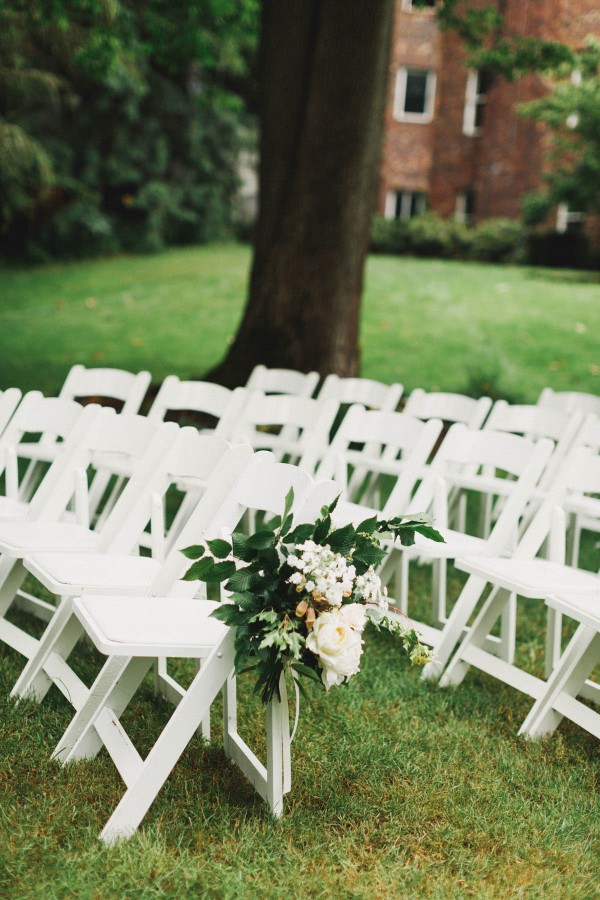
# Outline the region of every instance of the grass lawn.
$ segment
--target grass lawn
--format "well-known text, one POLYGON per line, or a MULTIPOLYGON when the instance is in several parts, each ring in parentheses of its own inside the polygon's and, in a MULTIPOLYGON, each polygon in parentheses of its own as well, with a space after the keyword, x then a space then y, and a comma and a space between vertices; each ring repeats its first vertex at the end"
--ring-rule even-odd
MULTIPOLYGON (((409 390, 415 386, 475 392, 486 382, 505 396, 534 401, 543 386, 600 392, 600 280, 593 274, 373 256, 368 265, 361 337, 364 375, 387 381, 401 380, 409 390)), ((241 315, 250 257, 246 247, 227 245, 168 251, 156 256, 121 257, 97 262, 49 266, 25 271, 0 269, 0 385, 56 392, 73 362, 150 370, 157 382, 170 372, 185 377, 201 374, 220 359, 241 315)))
MULTIPOLYGON (((418 680, 388 635, 369 635, 360 677, 327 695, 311 684, 293 750, 293 785, 282 820, 274 821, 241 774, 223 760, 217 726, 213 745, 194 738, 136 835, 128 843, 107 849, 96 839, 124 787, 107 755, 63 769, 48 758, 72 714, 66 699, 53 687, 41 706, 13 703, 7 698, 23 660, 10 650, 0 650, 0 898, 181 898, 365 898, 596 898, 600 881, 600 757, 597 740, 566 722, 548 742, 527 743, 516 736, 531 701, 490 678, 471 672, 459 688, 447 691, 418 680)), ((370 259, 362 336, 364 374, 413 386, 460 389, 477 380, 491 379, 502 392, 532 400, 546 383, 558 389, 600 390, 600 287, 591 276, 380 257, 370 259)), ((20 272, 0 270, 0 384, 56 391, 72 362, 151 369, 157 381, 168 373, 198 374, 218 360, 240 314, 249 257, 244 247, 213 247, 20 272)), ((153 699, 149 682, 123 720, 139 748, 149 747, 170 710, 153 699)), ((540 604, 522 604, 519 622, 521 664, 539 675, 543 666, 544 617, 540 604)), ((261 749, 263 715, 257 700, 244 698, 241 708, 243 730, 261 749)), ((428 572, 413 565, 413 604, 424 607, 429 593, 428 572)), ((99 660, 86 646, 78 649, 82 676, 91 679, 99 660)), ((585 547, 585 566, 598 569, 598 553, 590 540, 585 547)), ((450 580, 449 596, 458 595, 460 575, 450 580)))

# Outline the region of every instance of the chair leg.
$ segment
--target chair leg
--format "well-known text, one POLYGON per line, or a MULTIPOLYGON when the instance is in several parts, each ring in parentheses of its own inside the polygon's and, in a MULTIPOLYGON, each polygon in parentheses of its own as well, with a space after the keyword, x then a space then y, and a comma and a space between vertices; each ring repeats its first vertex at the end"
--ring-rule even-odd
POLYGON ((144 762, 138 776, 128 788, 103 830, 100 836, 105 843, 111 844, 118 840, 132 836, 196 730, 219 690, 223 687, 233 666, 234 652, 234 634, 230 631, 206 661, 144 762))
POLYGON ((545 675, 548 680, 559 661, 561 654, 562 620, 562 614, 551 607, 547 607, 546 637, 545 660, 545 675))
POLYGON ((466 625, 481 596, 486 584, 484 579, 471 575, 466 583, 458 599, 445 624, 438 644, 435 649, 435 660, 425 666, 422 673, 422 680, 437 680, 440 676, 451 655, 462 637, 466 625))
POLYGON ((152 660, 147 658, 109 657, 90 690, 86 701, 77 712, 59 742, 52 755, 53 758, 59 758, 62 764, 78 759, 93 758, 102 747, 102 742, 94 727, 95 721, 105 708, 111 708, 117 716, 121 715, 152 665, 152 660))
MULTIPOLYGON (((588 676, 600 659, 600 634, 588 626, 580 625, 567 647, 549 680, 543 694, 534 704, 519 730, 519 734, 531 739, 539 739, 551 734, 562 720, 563 716, 555 707, 559 696, 564 695, 574 699, 588 676)), ((599 716, 590 710, 589 715, 599 716)))
POLYGON ((507 590, 501 589, 491 593, 486 600, 468 633, 441 678, 440 687, 456 686, 461 683, 470 668, 470 664, 463 659, 462 655, 466 648, 471 646, 482 647, 491 629, 500 616, 509 596, 507 590))
POLYGON ((447 574, 447 560, 442 558, 433 561, 432 566, 432 621, 438 627, 443 627, 447 617, 446 612, 447 574))
POLYGON ((51 678, 44 672, 44 667, 51 653, 56 653, 65 660, 81 636, 85 631, 72 612, 73 602, 71 597, 62 597, 56 611, 38 644, 35 652, 30 658, 20 675, 11 692, 11 697, 33 697, 38 703, 42 701, 53 682, 51 678))
POLYGON ((497 655, 503 660, 512 665, 514 662, 516 638, 516 625, 517 603, 515 593, 510 593, 507 597, 506 603, 501 615, 500 624, 500 642, 496 650, 497 655))
POLYGON ((230 738, 231 735, 237 734, 237 686, 235 674, 231 674, 228 678, 222 690, 223 698, 223 742, 224 752, 227 757, 231 759, 230 738))

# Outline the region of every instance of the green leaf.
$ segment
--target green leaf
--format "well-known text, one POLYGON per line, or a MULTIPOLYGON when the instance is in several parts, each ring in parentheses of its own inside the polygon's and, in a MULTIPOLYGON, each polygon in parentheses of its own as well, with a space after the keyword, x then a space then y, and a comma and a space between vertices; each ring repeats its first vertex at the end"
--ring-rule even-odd
POLYGON ((210 614, 213 618, 217 619, 227 625, 232 626, 245 624, 248 622, 249 614, 230 604, 223 604, 210 614))
POLYGON ((207 570, 208 571, 213 567, 214 563, 213 559, 210 557, 206 557, 194 563, 186 572, 183 576, 183 580, 190 581, 199 580, 204 581, 207 570))
POLYGON ((237 570, 230 577, 227 587, 229 590, 236 591, 245 592, 259 580, 259 576, 248 567, 237 570))
POLYGON ((312 668, 301 662, 292 662, 291 668, 296 671, 303 675, 312 679, 321 684, 321 678, 316 669, 312 668))
POLYGON ((229 600, 236 605, 247 611, 255 611, 255 608, 259 600, 253 592, 244 592, 239 591, 231 593, 229 600))
POLYGON ((422 536, 435 542, 441 542, 445 543, 444 537, 433 527, 429 525, 425 525, 416 526, 415 531, 422 535, 422 536))
POLYGON ((290 512, 285 517, 281 527, 281 533, 282 537, 288 534, 291 528, 293 521, 293 516, 290 512))
POLYGON ((204 580, 208 583, 220 583, 230 578, 236 571, 234 562, 229 560, 213 564, 212 568, 207 571, 204 575, 204 580))
POLYGON ((292 508, 294 500, 294 492, 293 488, 291 488, 286 496, 285 500, 283 516, 285 520, 285 518, 290 512, 292 508))
POLYGON ((208 547, 215 558, 220 559, 226 558, 232 551, 232 545, 222 539, 207 540, 208 547))
POLYGON ((368 567, 372 566, 376 567, 382 562, 386 555, 385 549, 369 544, 354 552, 353 561, 355 565, 361 563, 368 567))
POLYGON ((233 555, 237 558, 245 562, 249 561, 254 555, 254 553, 248 555, 248 536, 241 532, 234 532, 232 536, 232 541, 233 555))
POLYGON ((265 549, 274 545, 275 541, 275 535, 273 531, 262 530, 264 531, 259 531, 249 537, 247 543, 248 547, 256 550, 265 549))
POLYGON ((189 559, 193 560, 198 559, 204 555, 205 549, 204 545, 192 545, 180 551, 183 555, 189 559))
POLYGON ((295 527, 284 539, 285 543, 301 544, 312 537, 314 526, 308 523, 303 523, 295 527))
POLYGON ((341 528, 332 531, 327 540, 328 543, 332 550, 346 556, 351 550, 355 543, 355 530, 351 523, 341 528))
POLYGON ((374 516, 364 520, 357 526, 356 531, 359 533, 372 534, 376 531, 378 523, 378 516, 374 516))
POLYGON ((329 534, 331 526, 331 520, 328 514, 323 519, 318 522, 314 532, 314 541, 319 544, 324 542, 329 534))

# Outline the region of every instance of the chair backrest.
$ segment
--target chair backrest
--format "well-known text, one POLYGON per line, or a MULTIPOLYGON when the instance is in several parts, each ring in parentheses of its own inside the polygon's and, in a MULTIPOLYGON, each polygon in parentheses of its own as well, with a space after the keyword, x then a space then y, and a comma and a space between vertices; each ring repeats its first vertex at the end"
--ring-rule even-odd
POLYGON ((44 397, 40 392, 33 391, 26 394, 0 437, 0 472, 5 471, 7 495, 14 499, 29 500, 39 484, 41 474, 37 468, 38 463, 52 462, 64 450, 64 442, 76 425, 81 416, 82 407, 74 401, 57 398, 44 397), (17 462, 21 460, 33 460, 36 467, 35 474, 31 465, 20 479, 17 462))
POLYGON ((22 395, 20 390, 16 388, 10 388, 0 392, 0 434, 1 436, 13 415, 22 395))
POLYGON ((235 390, 231 406, 221 421, 218 434, 232 442, 245 441, 257 450, 264 449, 271 450, 280 457, 289 456, 292 461, 297 461, 310 471, 314 471, 314 467, 325 451, 338 407, 334 400, 321 402, 315 399, 289 395, 267 395, 257 391, 248 393, 244 388, 235 390))
POLYGON ((571 449, 566 460, 524 533, 514 553, 515 558, 528 559, 535 557, 543 545, 550 532, 554 516, 561 508, 571 493, 596 495, 600 494, 600 456, 590 447, 576 446, 571 449))
POLYGON ((148 413, 148 418, 154 421, 163 421, 169 412, 194 412, 209 415, 219 421, 231 403, 233 391, 221 385, 207 382, 189 380, 185 381, 180 380, 177 376, 172 375, 165 378, 148 413))
POLYGON ((452 423, 462 423, 472 429, 481 428, 492 404, 491 398, 487 397, 476 399, 461 394, 440 392, 428 392, 416 387, 407 398, 403 411, 423 420, 435 418, 452 423))
MULTIPOLYGON (((234 530, 247 510, 260 510, 276 515, 283 514, 285 499, 292 487, 294 491, 292 514, 301 509, 308 497, 313 485, 313 479, 305 471, 295 466, 275 461, 273 455, 267 452, 260 452, 253 455, 250 447, 238 444, 225 455, 211 477, 206 490, 179 536, 175 548, 170 551, 151 589, 151 595, 158 596, 172 592, 173 586, 183 575, 189 566, 189 562, 180 551, 187 546, 198 543, 199 538, 217 536, 234 530)), ((175 592, 179 596, 193 596, 198 588, 197 583, 179 582, 175 592)), ((334 487, 326 499, 333 495, 334 487)))
POLYGON ((314 371, 306 373, 291 369, 281 368, 268 368, 263 365, 256 365, 246 382, 246 388, 253 391, 257 390, 269 394, 289 394, 308 398, 312 397, 319 380, 319 373, 314 371))
POLYGON ((585 446, 600 451, 600 416, 591 413, 587 415, 578 433, 574 442, 577 445, 585 446))
POLYGON ((428 460, 444 426, 440 420, 434 419, 424 422, 406 413, 365 410, 362 406, 355 405, 349 409, 317 471, 318 478, 337 478, 341 488, 347 495, 349 466, 355 469, 361 478, 376 475, 394 476, 396 480, 383 511, 388 515, 405 512, 417 480, 422 477, 428 460))
MULTIPOLYGON (((63 516, 70 501, 74 499, 76 516, 80 524, 88 526, 99 501, 97 483, 100 478, 103 492, 112 475, 116 475, 120 482, 119 490, 115 496, 110 495, 110 512, 130 478, 136 474, 137 493, 130 488, 128 495, 131 501, 145 490, 148 480, 171 444, 179 427, 174 423, 154 423, 141 416, 125 414, 117 415, 113 409, 94 406, 84 407, 74 403, 75 407, 86 414, 84 421, 89 424, 79 435, 75 446, 70 447, 65 465, 53 464, 42 486, 48 481, 53 486, 45 490, 39 501, 37 492, 31 505, 31 517, 57 521, 63 516), (50 477, 54 467, 57 471, 56 477, 50 477)), ((106 515, 96 530, 103 530, 108 519, 106 515)), ((125 504, 120 504, 119 509, 123 515, 127 512, 125 504)), ((111 516, 112 528, 116 526, 116 518, 111 516)), ((108 538, 102 537, 102 548, 108 538)))
POLYGON ((342 378, 335 374, 331 374, 326 377, 318 394, 318 400, 334 400, 341 405, 360 404, 368 408, 389 411, 395 411, 403 392, 403 385, 396 383, 389 385, 379 381, 356 377, 350 377, 342 378))
POLYGON ((176 538, 208 484, 221 459, 228 453, 229 445, 225 441, 213 435, 200 435, 194 427, 179 428, 175 423, 166 423, 168 428, 160 424, 141 461, 106 520, 101 532, 101 548, 115 553, 129 553, 138 546, 143 531, 150 522, 153 554, 157 559, 162 559, 166 551, 176 538), (167 525, 165 511, 168 491, 175 486, 179 494, 183 516, 176 517, 174 507, 172 521, 167 525), (189 493, 191 502, 182 507, 189 493), (176 535, 170 536, 170 528, 176 528, 176 535))
POLYGON ((558 392, 548 387, 542 390, 537 402, 539 406, 562 410, 566 412, 578 411, 584 414, 594 413, 596 415, 600 415, 600 396, 589 393, 573 391, 566 391, 558 392))
POLYGON ((110 368, 95 368, 89 369, 78 363, 71 368, 59 393, 60 398, 76 399, 91 398, 98 400, 102 399, 119 401, 123 404, 121 412, 136 414, 139 410, 151 381, 150 372, 144 371, 135 374, 125 370, 110 368))
POLYGON ((540 489, 547 490, 554 479, 568 452, 575 442, 579 442, 583 418, 583 414, 577 411, 569 412, 549 406, 527 405, 512 405, 503 400, 499 400, 495 404, 484 426, 484 430, 509 432, 523 435, 531 439, 548 438, 555 442, 555 447, 539 485, 540 489))
POLYGON ((420 487, 421 497, 423 508, 427 508, 434 490, 432 482, 434 477, 442 477, 449 486, 457 487, 478 493, 485 497, 503 497, 505 502, 488 539, 490 549, 496 551, 504 549, 514 538, 519 521, 543 473, 554 447, 553 442, 547 439, 533 441, 523 436, 507 433, 468 429, 459 423, 450 428, 431 466, 432 477, 420 487))

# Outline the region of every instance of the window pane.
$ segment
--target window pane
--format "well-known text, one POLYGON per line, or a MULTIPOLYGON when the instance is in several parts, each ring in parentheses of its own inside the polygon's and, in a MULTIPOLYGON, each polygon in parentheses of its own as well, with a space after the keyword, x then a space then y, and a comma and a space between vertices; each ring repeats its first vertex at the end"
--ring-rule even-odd
POLYGON ((422 114, 426 112, 426 93, 428 72, 424 71, 413 70, 407 72, 406 81, 406 87, 404 108, 404 112, 411 113, 422 114))

